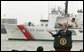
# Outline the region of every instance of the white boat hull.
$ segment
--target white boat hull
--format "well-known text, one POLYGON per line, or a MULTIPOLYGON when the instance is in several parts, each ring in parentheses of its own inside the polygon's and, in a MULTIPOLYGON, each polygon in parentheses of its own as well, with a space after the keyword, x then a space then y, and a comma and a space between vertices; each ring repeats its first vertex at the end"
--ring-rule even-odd
MULTIPOLYGON (((5 27, 9 36, 9 39, 19 39, 32 40, 54 40, 54 39, 51 35, 47 30, 49 30, 49 28, 48 27, 44 28, 46 27, 39 27, 41 26, 37 27, 29 26, 20 25, 23 26, 25 29, 23 33, 23 30, 19 29, 17 25, 11 24, 13 25, 9 24, 5 24, 5 27), (26 29, 29 34, 26 34, 25 36, 25 31, 26 29), (28 36, 27 37, 27 35, 28 35, 28 36), (28 39, 29 38, 31 39, 28 39)), ((76 35, 72 35, 72 40, 83 40, 83 33, 79 33, 79 30, 77 29, 72 29, 73 30, 76 32, 76 35)), ((56 29, 51 29, 54 30, 56 29)), ((58 28, 58 30, 59 30, 59 29, 58 28)), ((71 30, 71 29, 70 29, 70 30, 71 30)))

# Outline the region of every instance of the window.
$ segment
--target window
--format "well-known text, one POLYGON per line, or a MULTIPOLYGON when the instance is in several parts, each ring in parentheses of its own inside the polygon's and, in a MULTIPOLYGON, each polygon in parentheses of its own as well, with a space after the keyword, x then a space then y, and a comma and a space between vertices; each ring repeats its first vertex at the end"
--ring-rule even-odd
POLYGON ((76 32, 74 30, 70 30, 72 31, 72 35, 76 35, 76 32))
POLYGON ((83 33, 83 30, 79 30, 80 33, 83 33))
POLYGON ((43 26, 43 24, 40 25, 43 26))
POLYGON ((48 25, 49 24, 46 24, 46 28, 48 25))

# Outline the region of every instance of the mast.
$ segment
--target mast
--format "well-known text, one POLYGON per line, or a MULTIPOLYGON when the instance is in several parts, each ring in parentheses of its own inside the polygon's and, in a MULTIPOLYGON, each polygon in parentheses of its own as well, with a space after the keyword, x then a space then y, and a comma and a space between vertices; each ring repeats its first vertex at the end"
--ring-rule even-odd
POLYGON ((66 1, 65 6, 65 15, 69 14, 68 13, 68 1, 66 1))

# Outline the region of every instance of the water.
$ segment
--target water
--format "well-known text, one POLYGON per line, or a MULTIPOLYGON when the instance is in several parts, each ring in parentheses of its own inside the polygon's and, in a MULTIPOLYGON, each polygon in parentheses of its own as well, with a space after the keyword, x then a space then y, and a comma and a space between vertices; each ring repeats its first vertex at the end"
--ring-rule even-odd
MULTIPOLYGON (((18 41, 14 40, 7 40, 7 34, 1 34, 1 51, 11 51, 13 49, 20 50, 20 51, 24 50, 31 51, 36 51, 37 47, 39 46, 43 46, 45 52, 46 51, 54 50, 53 45, 53 41, 20 41, 16 40, 18 41)), ((78 50, 83 49, 83 42, 73 42, 73 46, 71 50, 72 51, 80 51, 78 50)))

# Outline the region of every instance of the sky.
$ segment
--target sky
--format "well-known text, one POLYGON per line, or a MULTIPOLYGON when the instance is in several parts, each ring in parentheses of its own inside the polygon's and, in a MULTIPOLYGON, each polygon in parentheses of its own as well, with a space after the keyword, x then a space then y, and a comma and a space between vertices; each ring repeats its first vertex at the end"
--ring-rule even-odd
MULTIPOLYGON (((52 8, 56 7, 54 8, 58 9, 56 8, 60 6, 63 10, 65 8, 65 4, 64 6, 65 1, 1 1, 1 18, 17 18, 19 24, 24 24, 25 22, 29 22, 30 21, 34 23, 35 24, 40 24, 40 19, 47 19, 48 17, 48 13, 50 12, 51 8, 52 8)), ((68 7, 69 9, 68 8, 68 13, 72 13, 76 14, 76 11, 79 9, 83 9, 83 1, 69 1, 68 7)))

